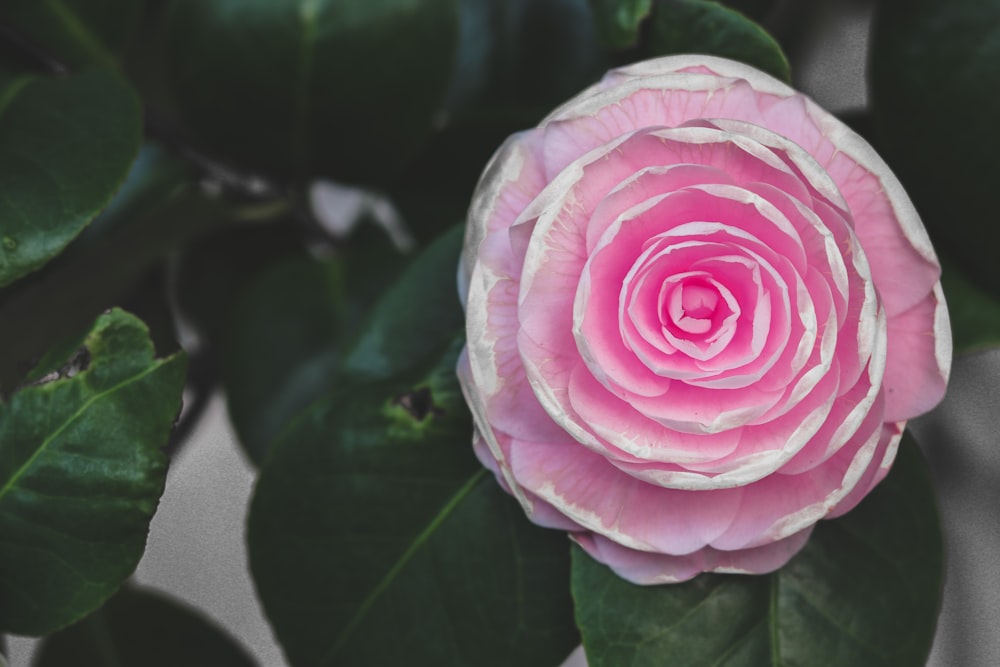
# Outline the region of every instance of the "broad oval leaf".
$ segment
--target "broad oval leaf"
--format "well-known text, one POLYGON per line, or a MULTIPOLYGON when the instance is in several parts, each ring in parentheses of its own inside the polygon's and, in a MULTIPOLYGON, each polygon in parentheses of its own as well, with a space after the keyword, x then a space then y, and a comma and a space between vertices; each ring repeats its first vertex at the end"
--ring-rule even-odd
POLYGON ((224 381, 230 418, 247 453, 258 464, 264 460, 268 447, 291 418, 313 400, 333 387, 342 351, 345 310, 344 263, 336 260, 324 262, 302 259, 279 264, 250 284, 233 306, 223 357, 224 381))
POLYGON ((0 404, 0 532, 4 542, 0 554, 0 629, 20 634, 42 635, 74 622, 101 605, 133 570, 143 552, 149 524, 165 484, 167 461, 161 450, 179 411, 185 371, 183 354, 156 360, 145 326, 135 317, 117 308, 99 317, 70 361, 13 394, 6 404, 0 404))
POLYGON ((74 67, 115 67, 134 29, 144 0, 5 0, 0 7, 0 20, 6 21, 67 65, 74 67))
POLYGON ((251 508, 248 537, 252 570, 263 605, 292 664, 313 667, 405 664, 414 666, 547 667, 557 664, 578 642, 568 590, 568 546, 565 535, 530 525, 521 509, 477 462, 470 447, 471 420, 453 372, 458 347, 453 344, 434 369, 415 380, 354 384, 330 395, 286 431, 262 470, 251 508))
POLYGON ((349 181, 384 181, 414 152, 431 128, 433 116, 441 105, 452 70, 458 30, 457 0, 176 0, 169 17, 167 42, 169 79, 183 120, 205 146, 232 160, 289 178, 320 174, 349 181))
MULTIPOLYGON (((383 289, 394 280, 401 257, 374 225, 362 220, 360 228, 346 240, 343 253, 331 259, 318 260, 301 257, 278 262, 248 282, 229 311, 223 349, 223 375, 231 419, 248 454, 257 464, 264 460, 268 447, 297 412, 333 387, 346 350, 355 338, 366 314, 383 289)), ((436 270, 456 262, 457 248, 444 259, 431 248, 429 258, 436 270)), ((375 333, 388 318, 415 314, 406 309, 377 317, 366 325, 375 333)), ((442 326, 446 339, 459 327, 447 318, 435 321, 442 326)), ((234 290, 239 276, 222 272, 223 286, 234 290)), ((429 275, 417 274, 414 278, 433 288, 429 275)), ((406 324, 420 328, 414 317, 406 324)), ((235 255, 230 248, 226 254, 232 261, 235 255)), ((217 303, 207 304, 219 310, 217 303)), ((268 259, 258 255, 261 263, 268 259)))
POLYGON ((420 253, 377 301, 347 353, 344 362, 344 371, 358 377, 386 378, 403 373, 422 361, 464 326, 464 315, 457 296, 456 275, 464 231, 463 226, 456 226, 442 235, 420 253))
POLYGON ((589 557, 582 549, 574 546, 572 583, 577 617, 590 667, 683 665, 729 667, 859 667, 919 667, 926 663, 940 606, 943 577, 943 551, 935 499, 928 470, 916 445, 906 438, 890 476, 856 509, 837 520, 820 522, 805 548, 782 569, 770 575, 703 575, 682 584, 643 587, 629 583, 589 557))
POLYGON ((85 665, 89 667, 253 667, 255 663, 241 646, 196 610, 153 590, 126 586, 101 608, 79 622, 45 639, 32 663, 32 667, 65 667, 69 665, 85 665))
POLYGON ((872 35, 870 74, 872 106, 880 151, 905 186, 938 247, 954 257, 976 282, 987 288, 993 297, 1000 297, 1000 271, 996 270, 995 250, 1000 244, 1000 225, 996 213, 996 185, 1000 180, 1000 139, 995 126, 1000 113, 1000 89, 993 83, 1000 80, 1000 0, 888 0, 878 3, 872 35))
POLYGON ((704 53, 741 61, 764 71, 786 82, 790 82, 791 78, 788 60, 775 39, 761 27, 738 12, 711 0, 656 0, 642 49, 649 56, 683 53, 704 53))
POLYGON ((109 201, 125 180, 141 142, 141 113, 138 98, 129 86, 110 72, 95 71, 60 79, 9 75, 0 77, 0 287, 48 262, 73 240, 109 201))
POLYGON ((640 23, 647 18, 652 9, 653 0, 588 0, 593 15, 597 29, 603 41, 613 48, 624 48, 635 45, 639 38, 639 31, 640 23))

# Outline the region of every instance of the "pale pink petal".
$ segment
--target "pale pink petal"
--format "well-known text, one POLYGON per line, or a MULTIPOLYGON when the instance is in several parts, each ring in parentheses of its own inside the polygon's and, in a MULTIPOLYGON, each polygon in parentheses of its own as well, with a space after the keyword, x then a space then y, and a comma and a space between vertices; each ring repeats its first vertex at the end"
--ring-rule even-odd
POLYGON ((888 319, 888 337, 890 344, 888 348, 884 383, 886 394, 886 421, 903 421, 926 412, 939 403, 945 392, 951 366, 951 331, 943 294, 939 285, 935 285, 932 292, 911 308, 888 319))

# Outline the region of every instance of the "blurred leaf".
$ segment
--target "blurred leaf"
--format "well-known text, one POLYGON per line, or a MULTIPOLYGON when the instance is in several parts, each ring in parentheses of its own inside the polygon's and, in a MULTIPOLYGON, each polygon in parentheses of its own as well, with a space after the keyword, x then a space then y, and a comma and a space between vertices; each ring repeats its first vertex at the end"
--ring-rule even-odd
POLYGON ((190 164, 184 161, 175 153, 158 144, 146 141, 141 147, 137 157, 131 166, 126 179, 107 206, 92 222, 81 236, 80 241, 87 244, 120 226, 130 224, 132 220, 161 205, 185 186, 196 182, 195 174, 190 164))
POLYGON ((449 225, 464 218, 477 178, 495 150, 511 133, 533 127, 553 108, 600 78, 605 71, 620 61, 620 55, 610 53, 600 46, 586 0, 460 0, 461 30, 457 61, 440 127, 404 171, 400 173, 385 187, 419 240, 433 239, 449 225))
POLYGON ((738 12, 710 0, 655 0, 654 9, 643 45, 643 52, 647 57, 687 53, 700 53, 724 57, 743 62, 762 70, 788 83, 791 79, 788 61, 777 42, 764 29, 738 12))
POLYGON ((168 20, 168 64, 173 89, 181 114, 191 131, 208 149, 253 168, 299 178, 319 174, 350 182, 367 181, 384 182, 414 153, 430 130, 434 114, 441 105, 452 70, 458 31, 457 0, 176 0, 168 20))
POLYGON ((212 345, 221 346, 228 329, 232 308, 249 283, 277 263, 306 256, 305 245, 300 233, 286 217, 275 221, 216 230, 182 249, 177 264, 175 293, 180 311, 192 324, 199 334, 205 336, 212 345))
POLYGON ((142 213, 102 235, 100 243, 74 244, 73 251, 64 253, 43 269, 0 291, 0 321, 18 323, 0 330, 0 388, 8 391, 20 381, 24 374, 24 364, 30 364, 58 341, 88 325, 103 310, 120 304, 143 273, 174 248, 222 225, 229 225, 241 220, 243 209, 204 197, 196 188, 186 187, 155 206, 143 208, 142 213))
POLYGON ((262 471, 251 509, 248 532, 252 571, 266 612, 293 665, 352 667, 365 665, 553 667, 580 641, 572 622, 568 583, 568 547, 564 534, 531 526, 520 508, 477 463, 470 446, 472 423, 455 378, 456 344, 431 369, 404 379, 346 385, 319 403, 285 432, 262 471))
POLYGON ((956 264, 944 258, 942 262, 944 268, 941 280, 945 295, 951 322, 955 351, 959 353, 971 351, 986 346, 1000 344, 1000 303, 969 280, 956 264))
POLYGON ((1000 222, 996 210, 996 185, 1000 180, 1000 137, 994 125, 1000 114, 1000 89, 993 83, 1000 79, 1000 0, 886 0, 878 4, 872 36, 870 74, 873 112, 883 154, 913 199, 936 244, 957 261, 968 275, 994 297, 1000 299, 1000 271, 996 271, 995 248, 1000 246, 1000 222))
POLYGON ((81 349, 58 374, 21 389, 0 407, 0 530, 5 546, 0 552, 0 629, 20 634, 42 635, 74 622, 101 605, 133 571, 144 549, 149 523, 165 484, 167 461, 161 451, 179 409, 185 369, 183 354, 157 360, 142 321, 118 309, 102 315, 84 339, 81 349))
POLYGON ((256 664, 240 645, 198 612, 157 592, 126 586, 101 608, 78 623, 46 638, 32 662, 32 667, 65 667, 69 665, 84 665, 94 667, 251 667, 256 664))
POLYGON ((7 22, 67 65, 75 68, 96 67, 116 67, 120 53, 128 43, 142 7, 143 0, 5 0, 0 7, 0 20, 7 22))
POLYGON ((51 79, 22 76, 0 78, 0 264, 0 287, 43 265, 63 249, 109 201, 125 180, 141 142, 141 114, 138 99, 128 85, 110 73, 95 71, 61 79, 51 79))
POLYGON ((721 3, 731 8, 758 22, 762 21, 774 13, 775 9, 782 4, 782 0, 723 0, 721 3))
POLYGON ((624 48, 635 45, 639 38, 639 27, 641 22, 648 17, 652 9, 653 0, 589 0, 589 4, 595 19, 595 23, 602 40, 613 48, 624 48))
POLYGON ((619 578, 576 546, 573 550, 573 588, 577 617, 590 667, 659 666, 664 664, 758 667, 762 665, 807 665, 811 667, 923 667, 929 653, 941 600, 943 580, 943 548, 934 493, 926 464, 916 445, 906 436, 891 474, 855 510, 837 520, 820 522, 805 548, 782 569, 770 575, 753 576, 704 574, 686 583, 640 587, 619 578))
POLYGON ((506 124, 505 134, 534 125, 555 106, 595 81, 609 68, 612 58, 599 44, 595 25, 586 0, 461 0, 462 29, 457 68, 449 95, 448 109, 457 117, 471 117, 481 123, 506 124))
MULTIPOLYGON (((293 416, 315 399, 333 387, 346 347, 357 333, 364 317, 379 294, 395 277, 401 258, 380 232, 373 240, 360 230, 348 238, 341 256, 323 261, 305 258, 284 261, 263 272, 240 292, 231 312, 224 341, 224 376, 230 417, 251 459, 259 464, 264 460, 268 447, 293 416)), ((367 229, 375 226, 366 222, 360 226, 367 229)))
POLYGON ((360 334, 347 352, 344 364, 345 371, 359 377, 386 378, 405 372, 421 361, 463 327, 464 316, 457 294, 457 272, 464 231, 463 227, 454 227, 422 252, 380 298, 360 330, 360 334))
POLYGON ((333 386, 342 346, 346 294, 343 261, 324 262, 303 259, 279 264, 251 283, 234 306, 224 354, 224 376, 229 414, 240 440, 253 460, 259 464, 263 461, 269 445, 293 415, 333 386))

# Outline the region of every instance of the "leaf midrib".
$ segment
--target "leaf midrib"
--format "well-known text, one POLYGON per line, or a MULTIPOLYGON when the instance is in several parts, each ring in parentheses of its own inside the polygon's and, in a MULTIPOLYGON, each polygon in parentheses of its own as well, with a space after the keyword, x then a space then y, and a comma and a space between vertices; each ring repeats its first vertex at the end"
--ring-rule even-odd
MULTIPOLYGON (((0 490, 0 503, 10 490, 14 488, 19 479, 30 469, 38 458, 43 455, 49 446, 71 425, 82 416, 93 404, 107 396, 116 392, 124 387, 140 380, 159 369, 165 363, 174 358, 173 356, 166 359, 155 361, 153 365, 139 373, 128 378, 103 391, 96 394, 82 403, 80 407, 52 432, 49 436, 45 438, 35 451, 13 474, 0 490)), ((82 374, 76 377, 83 378, 82 374)))
POLYGON ((456 492, 414 539, 403 553, 375 586, 358 608, 354 615, 319 663, 323 665, 331 664, 331 660, 343 647, 382 594, 391 584, 416 553, 430 538, 436 530, 487 473, 486 468, 479 468, 456 492))

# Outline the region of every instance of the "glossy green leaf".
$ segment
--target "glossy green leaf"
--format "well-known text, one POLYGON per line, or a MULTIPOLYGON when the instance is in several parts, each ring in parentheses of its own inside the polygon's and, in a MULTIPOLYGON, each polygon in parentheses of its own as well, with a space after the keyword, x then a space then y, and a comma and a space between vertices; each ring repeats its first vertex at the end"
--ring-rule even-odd
POLYGON ((197 187, 185 187, 178 194, 155 206, 143 207, 141 213, 103 234, 74 245, 71 251, 63 253, 43 269, 17 282, 0 292, 0 321, 18 323, 0 330, 0 390, 7 392, 19 384, 28 365, 69 333, 86 328, 102 311, 122 303, 145 272, 177 246, 219 227, 240 221, 241 209, 216 198, 207 198, 197 187))
POLYGON ((649 56, 689 53, 700 53, 724 57, 743 62, 762 70, 786 82, 790 82, 789 63, 777 42, 760 26, 736 11, 711 0, 655 0, 653 13, 649 21, 648 33, 643 43, 644 53, 649 56))
POLYGON ((854 510, 838 520, 820 522, 805 548, 782 569, 770 575, 702 575, 682 584, 642 587, 619 578, 576 546, 573 551, 573 591, 576 613, 590 667, 658 667, 665 664, 728 667, 858 667, 919 667, 926 663, 940 606, 943 580, 943 549, 933 489, 927 467, 916 445, 905 437, 891 474, 854 510))
MULTIPOLYGON (((298 411, 334 386, 343 356, 379 294, 395 278, 401 257, 381 232, 367 223, 359 225, 377 237, 371 238, 361 229, 345 240, 342 255, 322 261, 302 257, 279 262, 253 280, 241 291, 229 315, 223 343, 223 373, 230 415, 242 443, 253 460, 260 464, 278 433, 298 411)), ((449 326, 446 336, 455 330, 449 326)))
POLYGON ((639 38, 639 27, 641 22, 648 17, 652 9, 653 0, 588 0, 598 30, 602 40, 610 46, 616 48, 624 48, 635 45, 639 38))
POLYGON ((96 667, 252 667, 254 662, 243 648, 210 621, 195 610, 162 594, 153 591, 127 586, 107 602, 103 607, 76 624, 46 638, 32 662, 32 667, 65 667, 69 665, 96 667))
POLYGON ((361 328, 361 332, 347 353, 344 364, 345 371, 355 376, 371 378, 386 378, 406 371, 422 360, 463 327, 464 314, 458 299, 456 278, 464 228, 454 227, 429 246, 413 261, 379 300, 361 328))
POLYGON ((0 77, 0 287, 41 266, 60 252, 92 220, 122 184, 139 149, 141 137, 141 115, 139 101, 129 86, 109 72, 94 71, 63 79, 53 79, 18 76, 0 77))
POLYGON ((441 105, 452 71, 458 32, 457 0, 176 0, 170 13, 167 42, 170 80, 182 116, 201 144, 223 156, 260 170, 295 177, 321 174, 349 181, 385 181, 412 155, 430 130, 434 114, 441 105))
POLYGON ((564 534, 535 527, 474 458, 470 443, 472 425, 453 371, 459 346, 453 344, 433 368, 402 380, 345 385, 318 404, 286 431, 262 470, 251 509, 248 538, 252 571, 264 608, 292 664, 313 667, 379 665, 510 667, 553 667, 578 643, 568 586, 568 545, 564 534))
POLYGON ((0 7, 0 20, 5 21, 65 64, 76 68, 93 66, 115 67, 120 53, 129 41, 143 4, 143 0, 5 0, 0 7))
POLYGON ((872 36, 871 94, 874 117, 881 151, 911 196, 937 245, 960 263, 963 270, 994 297, 1000 297, 1000 271, 996 270, 995 248, 1000 246, 1000 222, 996 214, 996 185, 1000 180, 1000 137, 995 128, 996 118, 1000 116, 1000 89, 993 83, 1000 79, 1000 0, 887 0, 878 4, 872 36))
POLYGON ((179 409, 186 365, 182 354, 156 360, 143 322, 119 309, 102 315, 82 341, 82 347, 62 367, 14 393, 6 404, 0 404, 0 535, 4 536, 0 557, 0 629, 20 634, 44 634, 74 622, 101 605, 134 569, 143 552, 149 523, 165 483, 167 460, 161 452, 179 409))
POLYGON ((941 280, 951 322, 955 352, 965 352, 1000 343, 1000 302, 973 283, 956 264, 942 259, 944 269, 941 280))
POLYGON ((293 415, 333 386, 342 350, 346 302, 344 263, 339 261, 322 262, 303 259, 279 264, 250 284, 234 306, 224 352, 224 380, 230 417, 242 443, 255 462, 262 462, 270 444, 293 415))

